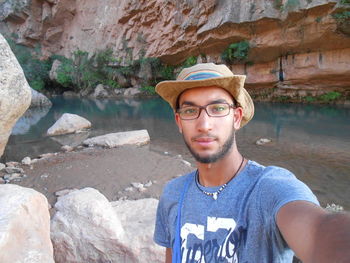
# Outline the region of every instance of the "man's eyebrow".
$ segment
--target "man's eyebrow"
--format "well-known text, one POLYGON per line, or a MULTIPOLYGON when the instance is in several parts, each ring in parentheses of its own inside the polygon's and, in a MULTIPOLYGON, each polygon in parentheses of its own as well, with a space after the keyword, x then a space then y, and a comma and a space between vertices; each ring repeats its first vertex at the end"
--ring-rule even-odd
MULTIPOLYGON (((210 104, 221 103, 230 103, 228 102, 224 99, 218 99, 216 100, 211 101, 206 105, 210 104)), ((186 105, 191 106, 198 106, 197 104, 191 101, 186 101, 182 102, 180 106, 186 105)))

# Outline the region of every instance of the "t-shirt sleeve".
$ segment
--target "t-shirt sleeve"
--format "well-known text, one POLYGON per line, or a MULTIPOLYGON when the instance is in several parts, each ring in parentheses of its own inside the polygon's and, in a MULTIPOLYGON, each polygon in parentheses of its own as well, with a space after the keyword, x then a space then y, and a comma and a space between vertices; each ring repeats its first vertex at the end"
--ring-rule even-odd
POLYGON ((307 201, 319 205, 319 202, 308 186, 298 179, 288 170, 278 167, 271 166, 265 168, 259 183, 260 193, 259 201, 261 202, 261 209, 260 214, 267 227, 267 230, 276 237, 280 235, 280 233, 277 226, 276 219, 277 214, 280 208, 286 204, 293 201, 307 201))
POLYGON ((166 247, 170 247, 170 235, 167 217, 167 210, 166 212, 164 193, 163 193, 158 204, 156 216, 155 229, 153 238, 155 242, 159 245, 166 247))

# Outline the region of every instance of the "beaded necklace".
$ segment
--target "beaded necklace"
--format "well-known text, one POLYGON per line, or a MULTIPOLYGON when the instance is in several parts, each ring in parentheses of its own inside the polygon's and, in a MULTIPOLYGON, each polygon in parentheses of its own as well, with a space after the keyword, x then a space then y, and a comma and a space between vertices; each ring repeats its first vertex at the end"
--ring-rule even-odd
POLYGON ((216 192, 210 192, 204 191, 204 190, 200 188, 199 183, 199 176, 198 169, 197 169, 195 177, 196 184, 199 190, 204 194, 208 196, 210 196, 215 200, 217 200, 218 196, 226 187, 232 180, 237 174, 241 168, 243 164, 245 158, 242 155, 242 160, 239 167, 236 171, 232 178, 227 182, 220 187, 216 192))

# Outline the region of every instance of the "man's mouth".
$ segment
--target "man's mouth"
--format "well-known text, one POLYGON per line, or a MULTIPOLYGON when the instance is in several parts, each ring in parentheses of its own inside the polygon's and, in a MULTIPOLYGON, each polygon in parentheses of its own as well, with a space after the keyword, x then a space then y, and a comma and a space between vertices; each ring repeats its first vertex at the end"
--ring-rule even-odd
POLYGON ((214 136, 206 136, 200 135, 202 136, 197 136, 193 138, 192 139, 193 142, 200 145, 205 146, 207 146, 211 144, 212 143, 218 139, 214 136))

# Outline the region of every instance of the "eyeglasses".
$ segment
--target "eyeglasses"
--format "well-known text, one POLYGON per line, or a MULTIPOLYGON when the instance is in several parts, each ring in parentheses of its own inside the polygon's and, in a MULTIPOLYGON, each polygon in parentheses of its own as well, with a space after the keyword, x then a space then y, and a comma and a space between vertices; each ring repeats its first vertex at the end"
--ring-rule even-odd
POLYGON ((231 105, 227 103, 213 103, 203 106, 187 106, 180 108, 176 111, 179 115, 182 120, 190 120, 197 119, 200 115, 203 108, 206 111, 207 115, 211 117, 223 117, 227 116, 230 112, 230 108, 235 108, 233 104, 231 105))

